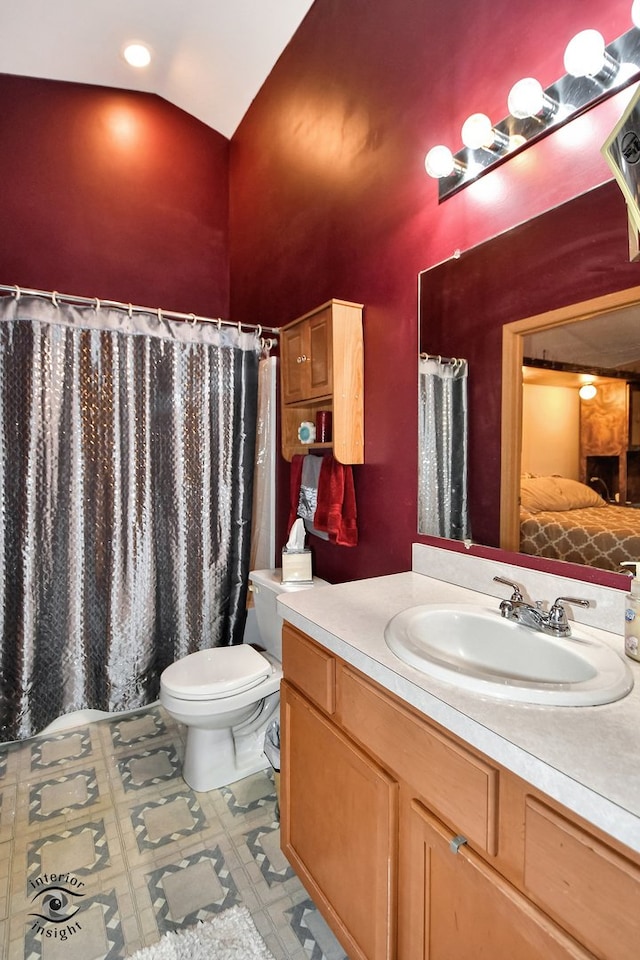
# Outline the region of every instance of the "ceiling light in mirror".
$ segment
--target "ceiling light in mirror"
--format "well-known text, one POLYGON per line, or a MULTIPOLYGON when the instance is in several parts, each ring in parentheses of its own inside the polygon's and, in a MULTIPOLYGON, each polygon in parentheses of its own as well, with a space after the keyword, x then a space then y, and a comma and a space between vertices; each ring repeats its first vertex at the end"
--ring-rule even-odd
POLYGON ((123 57, 129 65, 138 68, 143 68, 149 65, 151 58, 151 52, 149 48, 146 44, 137 41, 127 44, 123 49, 123 57))
POLYGON ((585 383, 579 390, 579 395, 581 399, 587 401, 593 399, 597 393, 597 389, 594 383, 585 383))

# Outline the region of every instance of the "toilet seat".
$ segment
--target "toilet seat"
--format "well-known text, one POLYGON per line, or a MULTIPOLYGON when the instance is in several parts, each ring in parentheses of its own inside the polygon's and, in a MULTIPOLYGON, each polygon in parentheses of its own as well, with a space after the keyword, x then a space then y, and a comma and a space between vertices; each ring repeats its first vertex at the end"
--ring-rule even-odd
POLYGON ((185 657, 166 668, 161 675, 161 684, 174 698, 186 700, 213 700, 226 698, 254 688, 265 681, 274 671, 270 662, 252 647, 246 644, 239 644, 199 651, 185 657))

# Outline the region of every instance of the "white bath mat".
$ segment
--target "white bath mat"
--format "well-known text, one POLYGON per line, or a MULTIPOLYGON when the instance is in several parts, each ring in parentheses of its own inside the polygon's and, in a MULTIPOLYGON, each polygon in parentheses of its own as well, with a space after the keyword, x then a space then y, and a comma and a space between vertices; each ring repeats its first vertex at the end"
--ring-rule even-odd
POLYGON ((158 943, 142 949, 133 954, 130 960, 215 960, 275 960, 260 936, 247 909, 236 905, 213 918, 181 931, 166 933, 158 943))

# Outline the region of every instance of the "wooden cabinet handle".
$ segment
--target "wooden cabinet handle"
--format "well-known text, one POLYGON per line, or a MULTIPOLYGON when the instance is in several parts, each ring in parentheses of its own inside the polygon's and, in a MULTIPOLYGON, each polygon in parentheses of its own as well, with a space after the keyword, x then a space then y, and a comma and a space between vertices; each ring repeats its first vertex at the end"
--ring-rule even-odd
POLYGON ((297 363, 302 363, 306 362, 308 358, 307 357, 306 355, 302 355, 302 356, 297 357, 297 363))

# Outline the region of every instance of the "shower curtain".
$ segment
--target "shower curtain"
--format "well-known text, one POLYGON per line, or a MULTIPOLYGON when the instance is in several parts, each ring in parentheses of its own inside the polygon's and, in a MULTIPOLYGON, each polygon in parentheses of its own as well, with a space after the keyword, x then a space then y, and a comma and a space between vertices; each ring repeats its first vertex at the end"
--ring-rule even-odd
POLYGON ((467 394, 468 365, 466 360, 443 361, 440 357, 426 357, 419 359, 419 441, 418 530, 420 534, 467 540, 470 536, 468 509, 467 478, 468 447, 467 394))
POLYGON ((253 571, 275 567, 276 481, 276 377, 277 361, 275 357, 267 356, 260 359, 258 373, 258 387, 255 467, 254 474, 253 509, 250 567, 253 571))
POLYGON ((259 340, 230 326, 172 321, 160 314, 73 305, 25 295, 0 298, 0 737, 3 741, 31 736, 61 714, 87 708, 115 711, 143 706, 158 697, 160 672, 177 658, 206 647, 242 642, 249 559, 259 340))

